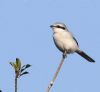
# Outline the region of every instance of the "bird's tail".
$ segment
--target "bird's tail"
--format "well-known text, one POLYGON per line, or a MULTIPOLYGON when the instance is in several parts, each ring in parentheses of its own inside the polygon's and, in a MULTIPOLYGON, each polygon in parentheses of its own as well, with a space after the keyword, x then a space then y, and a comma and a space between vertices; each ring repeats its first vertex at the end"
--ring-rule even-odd
POLYGON ((95 62, 93 59, 84 52, 80 50, 78 50, 75 52, 90 62, 95 62))

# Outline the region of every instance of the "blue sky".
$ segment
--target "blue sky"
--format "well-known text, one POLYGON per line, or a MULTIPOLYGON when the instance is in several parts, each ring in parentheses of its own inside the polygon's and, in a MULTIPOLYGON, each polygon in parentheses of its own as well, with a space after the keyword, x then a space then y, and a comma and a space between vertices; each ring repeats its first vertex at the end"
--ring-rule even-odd
POLYGON ((66 24, 68 28, 73 34, 76 38, 79 43, 81 49, 85 51, 88 54, 95 59, 96 63, 95 64, 87 62, 87 61, 78 55, 76 54, 69 55, 67 59, 65 61, 53 87, 50 92, 100 92, 100 64, 99 60, 100 36, 100 0, 40 0, 0 0, 0 55, 0 89, 1 89, 5 92, 14 92, 14 72, 12 68, 9 63, 11 61, 15 61, 15 58, 18 57, 21 59, 23 64, 30 64, 33 66, 27 70, 31 73, 19 79, 18 84, 18 92, 45 92, 46 88, 53 76, 60 61, 61 57, 61 53, 54 45, 52 38, 52 32, 49 26, 53 23, 59 21, 57 22, 62 22, 66 24))

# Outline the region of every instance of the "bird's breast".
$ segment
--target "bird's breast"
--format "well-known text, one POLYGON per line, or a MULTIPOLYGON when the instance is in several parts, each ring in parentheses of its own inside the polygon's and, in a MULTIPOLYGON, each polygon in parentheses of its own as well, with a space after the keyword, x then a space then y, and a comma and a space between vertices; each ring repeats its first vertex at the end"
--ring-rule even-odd
POLYGON ((68 52, 70 53, 74 52, 77 48, 77 46, 71 35, 66 33, 62 34, 64 33, 55 33, 53 36, 55 44, 58 49, 63 52, 66 50, 66 51, 70 51, 68 52))

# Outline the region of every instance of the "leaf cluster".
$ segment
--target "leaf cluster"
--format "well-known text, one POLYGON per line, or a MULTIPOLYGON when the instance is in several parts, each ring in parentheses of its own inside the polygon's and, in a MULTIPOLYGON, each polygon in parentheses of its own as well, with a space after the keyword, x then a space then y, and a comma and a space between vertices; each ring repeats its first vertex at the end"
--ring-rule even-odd
POLYGON ((22 77, 20 76, 30 73, 25 70, 31 66, 30 64, 23 65, 22 67, 20 59, 18 58, 17 57, 15 62, 10 62, 10 65, 14 68, 15 72, 17 78, 22 77))

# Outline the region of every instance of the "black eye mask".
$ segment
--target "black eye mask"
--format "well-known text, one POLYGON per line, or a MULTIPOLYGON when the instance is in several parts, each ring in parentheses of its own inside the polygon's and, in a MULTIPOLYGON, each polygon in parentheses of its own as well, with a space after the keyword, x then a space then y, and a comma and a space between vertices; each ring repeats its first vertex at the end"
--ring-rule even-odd
POLYGON ((65 29, 65 27, 62 27, 58 25, 55 27, 63 29, 64 31, 65 29))

